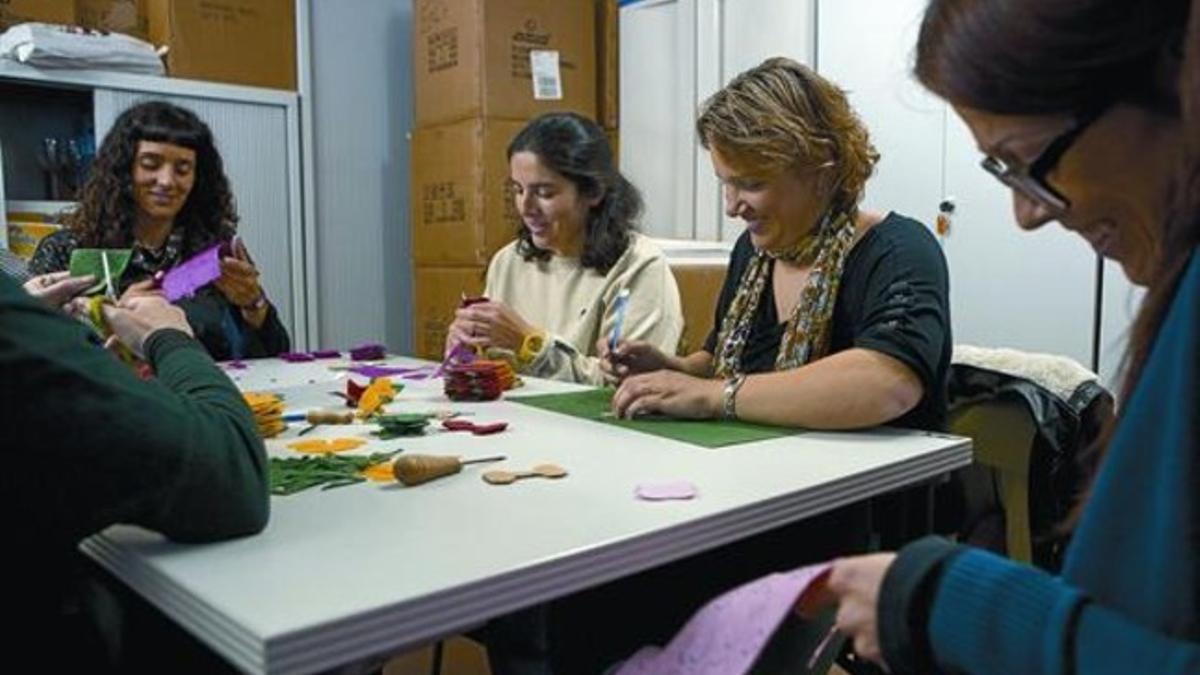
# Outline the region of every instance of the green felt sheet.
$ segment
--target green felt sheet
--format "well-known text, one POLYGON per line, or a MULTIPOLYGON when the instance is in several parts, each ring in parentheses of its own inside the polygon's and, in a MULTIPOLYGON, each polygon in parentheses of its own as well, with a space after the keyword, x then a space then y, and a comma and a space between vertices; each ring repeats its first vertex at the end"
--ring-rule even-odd
POLYGON ((526 396, 505 396, 506 400, 601 423, 622 427, 703 447, 714 448, 798 434, 801 430, 789 428, 769 426, 736 421, 712 420, 682 420, 658 417, 629 420, 619 419, 606 415, 611 409, 611 400, 614 392, 610 389, 593 389, 579 392, 526 396))
POLYGON ((92 295, 106 291, 104 267, 101 257, 102 253, 106 256, 113 285, 113 295, 117 294, 120 279, 130 260, 132 251, 128 249, 75 249, 72 253, 69 265, 70 276, 75 277, 93 275, 97 281, 95 285, 86 290, 84 294, 92 295))

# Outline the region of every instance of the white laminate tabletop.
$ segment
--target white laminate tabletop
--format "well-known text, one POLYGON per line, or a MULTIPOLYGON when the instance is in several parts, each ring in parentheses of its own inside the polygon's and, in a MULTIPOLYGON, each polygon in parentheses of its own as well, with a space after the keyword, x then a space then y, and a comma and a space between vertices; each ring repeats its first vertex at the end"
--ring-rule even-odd
MULTIPOLYGON (((684 557, 758 532, 945 473, 971 462, 969 439, 889 428, 859 433, 814 432, 717 449, 708 449, 501 400, 488 403, 451 403, 441 394, 442 380, 397 380, 406 386, 388 411, 424 411, 443 407, 472 413, 472 421, 507 420, 510 430, 488 437, 430 429, 426 436, 372 442, 356 453, 404 448, 406 453, 508 456, 502 464, 468 467, 460 474, 412 488, 372 483, 272 498, 272 520, 262 535, 217 544, 181 546, 140 528, 117 526, 83 543, 85 552, 240 669, 255 673, 308 673, 419 645, 508 612, 684 557), (504 487, 485 484, 479 475, 488 468, 526 468, 546 461, 564 466, 571 475, 558 481, 528 480, 504 487), (697 485, 700 495, 692 501, 646 502, 632 496, 638 482, 683 478, 697 485)), ((347 374, 321 361, 298 365, 264 359, 231 374, 244 390, 272 390, 283 394, 289 410, 339 405, 328 392, 343 389, 347 374)), ((527 379, 526 386, 505 397, 579 389, 574 385, 527 379)), ((304 439, 366 434, 365 426, 320 427, 304 439)), ((270 454, 284 456, 301 425, 293 424, 281 437, 267 441, 270 454)), ((390 359, 391 364, 419 364, 414 360, 390 359)))

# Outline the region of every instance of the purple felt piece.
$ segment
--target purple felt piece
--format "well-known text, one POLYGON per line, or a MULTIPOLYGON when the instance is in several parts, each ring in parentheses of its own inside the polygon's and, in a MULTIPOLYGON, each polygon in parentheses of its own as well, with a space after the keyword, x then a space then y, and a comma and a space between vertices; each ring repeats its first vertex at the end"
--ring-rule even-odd
POLYGON ((361 365, 349 369, 349 372, 355 373, 370 378, 398 375, 406 375, 425 369, 421 367, 397 367, 389 366, 361 365))
POLYGON ((162 280, 162 287, 167 300, 173 302, 194 295, 198 290, 221 276, 220 259, 220 244, 216 244, 204 250, 166 272, 162 280))
POLYGON ((368 343, 352 348, 350 352, 351 359, 355 361, 368 360, 378 360, 386 357, 386 349, 384 345, 373 343, 368 343))
POLYGON ((238 360, 234 360, 227 362, 223 363, 222 366, 230 370, 243 370, 249 367, 245 362, 238 360))
POLYGON ((315 360, 311 354, 302 352, 285 352, 278 355, 281 360, 291 363, 298 363, 307 362, 315 360))
POLYGON ((773 634, 809 586, 831 568, 829 562, 766 576, 737 588, 711 601, 694 615, 665 648, 645 647, 637 652, 616 671, 616 675, 743 675, 749 671, 773 634))
POLYGON ((340 351, 332 349, 326 349, 322 350, 316 350, 309 353, 316 359, 322 359, 339 358, 341 355, 340 351))
POLYGON ((635 496, 640 499, 652 501, 667 500, 685 500, 694 498, 697 493, 697 487, 689 481, 681 480, 673 480, 671 481, 649 482, 638 484, 635 489, 635 496))

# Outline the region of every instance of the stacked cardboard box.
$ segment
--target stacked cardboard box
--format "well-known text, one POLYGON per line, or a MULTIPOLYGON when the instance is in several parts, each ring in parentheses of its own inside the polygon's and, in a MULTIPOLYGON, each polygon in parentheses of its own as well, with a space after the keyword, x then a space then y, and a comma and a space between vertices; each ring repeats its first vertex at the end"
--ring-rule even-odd
POLYGON ((415 130, 412 134, 410 216, 414 270, 415 347, 418 356, 436 359, 442 355, 446 329, 463 294, 481 293, 487 263, 494 253, 514 238, 520 223, 511 196, 506 147, 528 121, 545 112, 566 110, 597 117, 596 0, 415 0, 414 43, 415 130))
POLYGON ((0 30, 27 21, 80 25, 95 29, 128 34, 167 48, 165 59, 168 74, 175 77, 293 90, 296 86, 295 0, 0 0, 0 30))

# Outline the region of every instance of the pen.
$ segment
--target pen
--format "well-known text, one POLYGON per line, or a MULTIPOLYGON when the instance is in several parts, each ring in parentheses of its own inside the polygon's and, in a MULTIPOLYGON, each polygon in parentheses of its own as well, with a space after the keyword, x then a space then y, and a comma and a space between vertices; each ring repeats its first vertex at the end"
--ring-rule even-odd
POLYGON ((614 302, 614 309, 615 317, 613 327, 609 339, 609 350, 614 352, 620 339, 628 303, 630 292, 628 288, 622 288, 619 292, 614 302))

